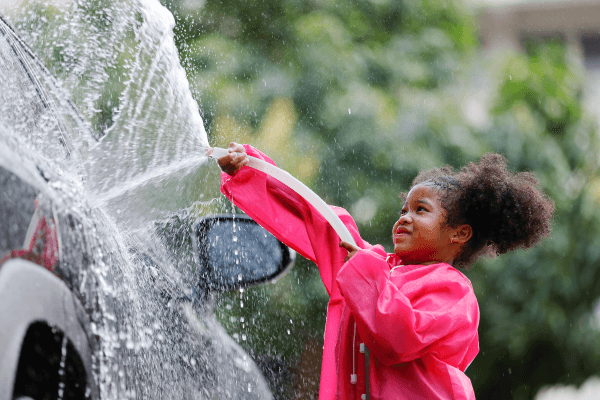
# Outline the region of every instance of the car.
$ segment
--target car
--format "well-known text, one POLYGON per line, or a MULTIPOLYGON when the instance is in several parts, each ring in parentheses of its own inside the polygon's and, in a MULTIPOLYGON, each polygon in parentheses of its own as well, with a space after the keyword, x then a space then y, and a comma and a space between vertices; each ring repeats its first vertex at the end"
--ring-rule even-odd
POLYGON ((102 208, 92 205, 82 185, 84 172, 79 164, 80 155, 72 138, 86 134, 90 142, 97 141, 84 119, 53 77, 4 19, 0 18, 0 75, 4 82, 0 95, 0 310, 0 399, 109 399, 118 398, 169 399, 213 398, 226 399, 272 399, 271 392, 257 365, 235 340, 230 337, 216 319, 213 309, 220 293, 268 282, 284 274, 294 263, 295 253, 245 215, 225 214, 198 216, 191 210, 181 210, 132 232, 122 232, 102 208))

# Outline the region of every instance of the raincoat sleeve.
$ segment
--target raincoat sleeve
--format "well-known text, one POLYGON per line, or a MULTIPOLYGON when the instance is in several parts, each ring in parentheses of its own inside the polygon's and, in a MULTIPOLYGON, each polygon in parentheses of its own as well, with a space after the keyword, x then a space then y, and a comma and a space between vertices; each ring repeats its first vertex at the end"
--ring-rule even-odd
MULTIPOLYGON (((245 166, 232 177, 222 172, 221 192, 254 220, 291 248, 318 265, 322 279, 330 296, 332 296, 335 275, 344 262, 347 251, 339 247, 340 239, 338 235, 321 214, 293 190, 269 175, 249 167, 245 166)), ((346 210, 336 207, 332 207, 361 248, 371 247, 359 237, 357 226, 346 210)), ((271 159, 259 151, 248 145, 244 145, 247 154, 276 165, 271 159)))
POLYGON ((428 353, 442 360, 449 360, 464 371, 478 350, 477 328, 479 320, 479 310, 471 284, 462 274, 447 264, 437 264, 426 266, 410 266, 405 270, 394 271, 393 277, 384 258, 370 251, 360 250, 340 269, 337 280, 341 293, 350 308, 355 319, 360 336, 377 360, 388 366, 417 359, 428 353))

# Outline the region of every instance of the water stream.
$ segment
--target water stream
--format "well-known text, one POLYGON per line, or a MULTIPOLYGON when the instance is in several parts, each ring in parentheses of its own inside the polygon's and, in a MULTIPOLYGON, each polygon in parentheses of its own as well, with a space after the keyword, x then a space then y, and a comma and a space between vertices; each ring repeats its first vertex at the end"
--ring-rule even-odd
POLYGON ((204 149, 208 144, 206 134, 197 104, 192 97, 184 71, 180 64, 173 38, 173 16, 157 0, 137 1, 85 1, 73 1, 8 3, 3 12, 23 39, 57 78, 59 84, 73 100, 89 124, 92 135, 100 139, 97 144, 82 136, 74 138, 74 145, 83 158, 89 192, 96 193, 127 184, 141 176, 194 157, 201 164, 204 149))
POLYGON ((61 265, 63 277, 73 288, 92 317, 91 329, 98 340, 95 358, 96 379, 102 399, 271 398, 263 378, 248 366, 247 356, 216 321, 214 315, 177 301, 191 292, 192 281, 189 275, 162 245, 154 228, 156 221, 194 203, 194 212, 226 211, 228 206, 218 199, 218 172, 204 155, 208 143, 198 106, 192 95, 173 40, 174 17, 156 0, 1 1, 0 13, 16 30, 18 37, 5 30, 0 45, 0 75, 8 89, 0 93, 0 145, 0 163, 32 163, 54 178, 50 195, 59 216, 78 230, 95 233, 82 239, 75 236, 61 239, 72 246, 61 265), (12 73, 26 64, 27 75, 12 73))

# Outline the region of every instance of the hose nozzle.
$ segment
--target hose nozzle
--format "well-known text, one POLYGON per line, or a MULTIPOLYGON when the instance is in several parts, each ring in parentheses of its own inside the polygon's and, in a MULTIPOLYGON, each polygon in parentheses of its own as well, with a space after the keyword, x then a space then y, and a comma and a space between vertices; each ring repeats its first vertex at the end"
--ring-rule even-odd
POLYGON ((228 150, 226 149, 215 147, 211 148, 211 147, 206 148, 206 153, 207 157, 211 158, 216 159, 220 158, 229 154, 228 150))

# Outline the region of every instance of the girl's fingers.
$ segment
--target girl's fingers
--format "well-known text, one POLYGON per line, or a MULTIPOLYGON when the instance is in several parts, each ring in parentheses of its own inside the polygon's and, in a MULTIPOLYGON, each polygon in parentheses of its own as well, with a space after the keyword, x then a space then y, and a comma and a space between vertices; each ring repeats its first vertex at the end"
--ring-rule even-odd
POLYGON ((348 251, 348 253, 344 260, 344 262, 346 262, 350 260, 360 249, 360 248, 347 242, 343 241, 340 242, 340 247, 342 247, 348 251))
POLYGON ((231 152, 244 152, 245 154, 245 149, 242 145, 235 142, 230 142, 228 150, 231 152))
POLYGON ((217 160, 220 167, 222 171, 230 175, 233 175, 243 167, 243 166, 248 164, 247 156, 244 148, 242 145, 235 143, 231 143, 228 149, 230 153, 222 157, 217 160))
POLYGON ((349 251, 356 251, 360 250, 360 248, 348 242, 342 240, 340 243, 340 247, 342 247, 349 251))

